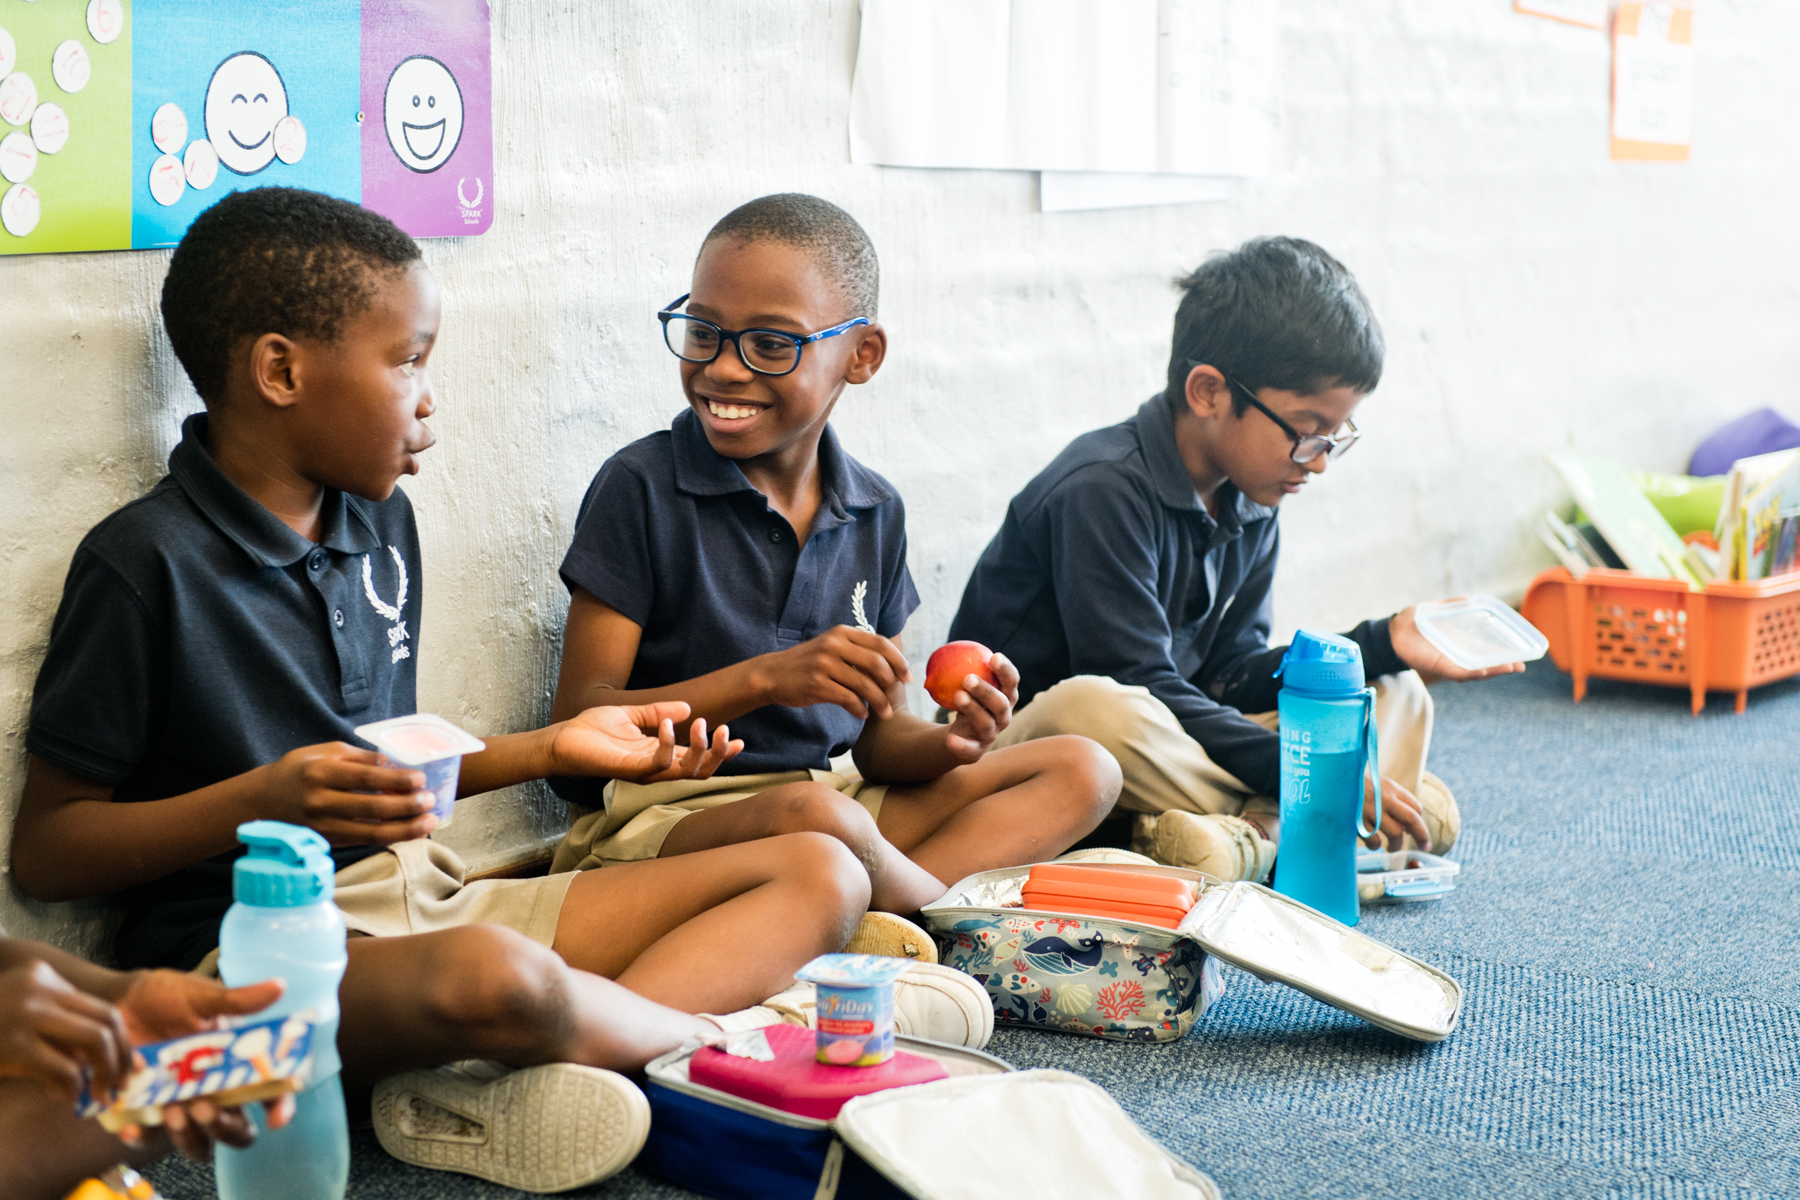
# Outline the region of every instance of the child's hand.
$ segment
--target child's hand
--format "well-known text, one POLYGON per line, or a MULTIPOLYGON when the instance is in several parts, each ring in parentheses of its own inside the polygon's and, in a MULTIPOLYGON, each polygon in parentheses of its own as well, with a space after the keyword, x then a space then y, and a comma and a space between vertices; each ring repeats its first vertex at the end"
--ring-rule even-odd
POLYGON ((46 962, 34 961, 0 973, 0 1077, 32 1078, 64 1098, 72 1108, 80 1096, 83 1067, 91 1069, 94 1092, 102 1095, 121 1085, 134 1068, 134 1054, 126 1024, 120 1011, 105 1001, 78 991, 46 962))
POLYGON ((266 805, 260 816, 313 828, 335 846, 360 845, 388 845, 427 836, 438 824, 432 811, 436 799, 424 789, 425 777, 420 771, 379 767, 376 752, 334 742, 297 748, 267 767, 266 805))
POLYGON ((705 719, 699 717, 690 723, 690 746, 677 746, 673 723, 689 718, 690 706, 682 702, 661 702, 642 706, 598 706, 586 710, 552 728, 551 756, 554 774, 607 777, 639 782, 710 778, 719 767, 743 749, 743 741, 730 739, 728 725, 719 725, 709 744, 705 719))
MULTIPOLYGON (((1374 836, 1364 839, 1370 848, 1396 850, 1402 848, 1404 834, 1411 833, 1419 850, 1431 851, 1431 838, 1422 816, 1420 803, 1412 793, 1391 779, 1382 776, 1382 821, 1374 836)), ((1368 827, 1375 815, 1373 785, 1365 776, 1364 785, 1365 794, 1364 827, 1368 827)))
POLYGON ((1501 665, 1480 670, 1470 670, 1457 665, 1427 640, 1418 629, 1414 618, 1416 606, 1412 606, 1395 615, 1390 621, 1389 632, 1395 652, 1408 666, 1417 671, 1426 682, 1472 680, 1525 671, 1525 664, 1521 662, 1501 665))
POLYGON ((910 670, 900 649, 889 639, 878 634, 840 625, 794 648, 766 655, 755 661, 761 673, 760 693, 768 703, 791 707, 804 707, 820 703, 836 704, 860 719, 892 717, 894 709, 890 691, 911 680, 910 670))
POLYGON ((1019 672, 1003 654, 994 653, 987 665, 994 674, 999 686, 990 685, 973 674, 966 676, 953 698, 953 708, 957 714, 946 737, 946 746, 955 757, 972 763, 984 755, 998 736, 1009 724, 1018 695, 1019 672))
MULTIPOLYGON (((177 1037, 217 1027, 220 1017, 246 1015, 262 1011, 279 999, 285 987, 278 979, 231 989, 216 981, 171 970, 154 970, 136 974, 117 1004, 132 1042, 140 1044, 177 1037)), ((255 1135, 254 1128, 239 1107, 222 1108, 204 1099, 164 1110, 164 1121, 171 1140, 183 1153, 199 1161, 209 1161, 214 1141, 237 1147, 249 1146, 255 1135)), ((295 1100, 289 1095, 266 1102, 268 1126, 280 1129, 291 1118, 295 1100)))

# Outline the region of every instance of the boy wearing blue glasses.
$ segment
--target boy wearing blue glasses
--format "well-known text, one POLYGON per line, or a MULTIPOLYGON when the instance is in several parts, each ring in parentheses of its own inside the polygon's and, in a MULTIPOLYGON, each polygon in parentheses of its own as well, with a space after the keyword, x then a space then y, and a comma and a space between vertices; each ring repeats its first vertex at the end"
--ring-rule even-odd
MULTIPOLYGON (((1086 733, 1111 750, 1124 771, 1120 806, 1136 814, 1133 845, 1159 860, 1229 879, 1266 880, 1280 835, 1276 668, 1286 648, 1269 646, 1280 505, 1357 441, 1352 412, 1379 383, 1385 347, 1376 317, 1350 273, 1321 248, 1295 238, 1264 238, 1215 257, 1182 281, 1167 386, 1124 423, 1080 436, 1016 497, 972 574, 950 634, 992 646, 1018 663, 1024 706, 996 744, 1007 746, 1068 732, 1086 733)), ((1378 842, 1444 851, 1457 837, 1459 812, 1445 785, 1424 770, 1433 710, 1420 674, 1457 680, 1524 669, 1521 663, 1473 673, 1451 664, 1417 632, 1410 609, 1351 631, 1375 686, 1385 809, 1378 842)))
MULTIPOLYGON (((846 385, 866 383, 883 364, 888 338, 876 319, 877 261, 867 235, 845 211, 812 196, 776 194, 739 207, 710 231, 695 264, 691 293, 658 314, 688 403, 669 428, 622 449, 601 468, 588 492, 561 572, 572 596, 554 712, 680 697, 698 718, 730 727, 746 746, 713 780, 643 785, 561 781, 559 792, 594 810, 577 821, 557 854, 555 870, 672 856, 801 830, 830 832, 850 846, 870 872, 873 910, 910 915, 970 872, 1044 859, 1063 851, 1095 826, 1118 794, 1118 768, 1094 741, 1073 735, 998 751, 990 749, 1011 719, 1018 675, 1001 655, 990 661, 999 686, 968 676, 947 727, 908 714, 904 686, 911 678, 899 636, 918 599, 907 567, 903 505, 891 485, 844 451, 827 420, 846 385), (831 772, 830 759, 853 750, 860 779, 831 772)), ((930 942, 908 925, 874 920, 851 945, 931 957, 930 942)))

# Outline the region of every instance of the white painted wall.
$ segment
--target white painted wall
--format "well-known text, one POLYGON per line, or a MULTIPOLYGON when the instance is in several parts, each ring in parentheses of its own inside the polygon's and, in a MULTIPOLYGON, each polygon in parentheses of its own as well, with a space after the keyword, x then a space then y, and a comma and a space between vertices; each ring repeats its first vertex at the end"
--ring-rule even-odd
MULTIPOLYGON (((1528 518, 1560 495, 1541 455, 1566 446, 1677 470, 1700 435, 1737 411, 1787 400, 1800 362, 1793 197, 1800 189, 1791 128, 1800 82, 1781 49, 1800 42, 1800 7, 1785 0, 1702 0, 1697 150, 1685 167, 1607 162, 1608 43, 1602 35, 1512 14, 1509 0, 1285 0, 1285 141, 1280 170, 1222 205, 1040 215, 1030 174, 889 170, 848 164, 846 110, 858 28, 854 0, 767 0, 748 6, 673 0, 576 4, 495 3, 496 222, 488 236, 426 245, 447 300, 437 371, 440 445, 410 484, 427 548, 421 703, 480 732, 525 729, 546 714, 566 598, 555 574, 586 481, 620 444, 665 425, 681 404, 673 361, 656 339, 653 310, 682 292, 701 236, 739 201, 776 190, 810 190, 845 205, 865 223, 883 257, 892 357, 877 381, 848 395, 837 423, 851 451, 896 481, 911 507, 912 567, 925 601, 907 633, 915 656, 942 638, 970 567, 1016 490, 1074 434, 1123 418, 1160 385, 1175 297, 1167 281, 1214 249, 1274 231, 1315 238, 1352 266, 1379 309, 1391 345, 1385 383, 1358 416, 1369 436, 1288 512, 1278 620, 1336 627, 1459 589, 1515 590, 1549 559, 1528 534, 1528 518)), ((198 406, 156 322, 154 300, 166 256, 145 252, 0 260, 0 515, 0 831, 22 781, 27 702, 70 553, 86 528, 159 478, 181 416, 198 406)), ((524 789, 465 805, 447 839, 479 866, 555 832, 564 815, 545 791, 524 789)), ((0 890, 0 923, 88 948, 101 931, 96 907, 29 903, 9 884, 0 890)))

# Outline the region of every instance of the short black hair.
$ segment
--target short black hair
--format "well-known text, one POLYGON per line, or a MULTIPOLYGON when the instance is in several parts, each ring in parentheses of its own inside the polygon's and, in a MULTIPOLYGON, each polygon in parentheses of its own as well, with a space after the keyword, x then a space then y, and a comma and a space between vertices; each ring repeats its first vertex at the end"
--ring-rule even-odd
MULTIPOLYGON (((1184 407, 1186 381, 1194 364, 1211 365, 1254 392, 1266 386, 1306 394, 1344 385, 1365 394, 1374 390, 1381 376, 1386 343, 1370 303, 1348 270, 1319 246, 1295 237, 1262 237, 1216 255, 1174 284, 1184 292, 1176 313, 1165 397, 1173 410, 1184 407)), ((1231 389, 1234 412, 1241 416, 1248 406, 1236 389, 1231 389)))
POLYGON ((162 289, 161 312, 173 349, 203 401, 213 403, 224 390, 230 354, 240 339, 270 333, 330 341, 373 300, 375 274, 402 270, 422 257, 416 242, 388 219, 348 201, 307 190, 265 187, 230 193, 197 216, 174 251, 162 289))
POLYGON ((876 320, 879 288, 879 265, 873 244, 859 223, 847 211, 821 198, 801 193, 783 193, 764 196, 743 204, 726 215, 708 233, 701 247, 726 236, 748 243, 776 241, 809 251, 843 292, 853 311, 849 315, 876 320))

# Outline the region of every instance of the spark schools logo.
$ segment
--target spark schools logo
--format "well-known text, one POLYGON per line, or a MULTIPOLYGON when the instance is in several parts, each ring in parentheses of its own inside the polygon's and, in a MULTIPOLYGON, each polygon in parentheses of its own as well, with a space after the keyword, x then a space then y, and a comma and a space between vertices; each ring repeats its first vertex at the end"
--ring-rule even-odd
POLYGON ((465 224, 478 224, 481 218, 480 206, 484 196, 483 184, 479 177, 474 179, 475 193, 473 200, 466 194, 464 185, 468 177, 458 180, 456 191, 465 224))

